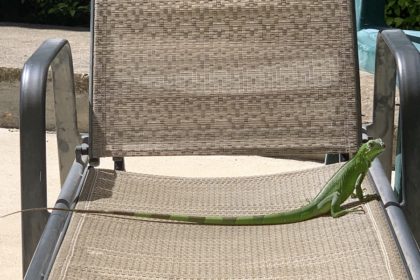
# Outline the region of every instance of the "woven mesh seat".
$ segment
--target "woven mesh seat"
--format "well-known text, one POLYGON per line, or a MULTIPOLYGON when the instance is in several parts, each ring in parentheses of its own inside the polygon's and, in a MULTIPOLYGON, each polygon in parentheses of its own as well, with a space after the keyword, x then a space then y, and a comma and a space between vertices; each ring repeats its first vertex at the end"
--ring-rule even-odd
MULTIPOLYGON (((50 276, 51 279, 405 279, 407 275, 383 210, 376 200, 363 205, 365 213, 353 213, 337 219, 327 216, 295 224, 264 226, 213 226, 151 220, 145 220, 88 214, 74 214, 50 276)), ((300 171, 273 175, 232 178, 185 178, 138 174, 91 168, 88 178, 77 205, 78 209, 119 209, 165 213, 182 213, 194 215, 251 215, 278 212, 301 206, 314 197, 340 164, 300 171)), ((371 180, 367 178, 362 186, 370 193, 374 193, 371 180)))

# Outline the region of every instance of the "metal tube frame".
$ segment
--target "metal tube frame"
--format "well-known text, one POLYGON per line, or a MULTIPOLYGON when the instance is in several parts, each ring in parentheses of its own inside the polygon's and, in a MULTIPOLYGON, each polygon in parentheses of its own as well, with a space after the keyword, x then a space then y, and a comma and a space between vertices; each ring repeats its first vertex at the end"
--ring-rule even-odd
MULTIPOLYGON (((25 279, 47 279, 61 244, 61 242, 65 235, 71 216, 71 212, 61 211, 52 211, 47 223, 44 231, 39 241, 29 266, 25 275, 25 279)), ((75 206, 79 193, 85 182, 89 169, 87 167, 89 160, 87 156, 83 156, 80 150, 87 146, 87 144, 82 144, 76 152, 76 159, 71 168, 54 207, 56 208, 71 209, 75 206)))
POLYGON ((412 279, 420 279, 420 252, 411 230, 407 222, 407 220, 394 193, 390 184, 385 175, 385 172, 380 161, 376 158, 373 162, 369 173, 380 197, 393 233, 394 237, 397 241, 402 258, 409 273, 412 279))
MULTIPOLYGON (((45 102, 48 73, 51 66, 52 72, 59 157, 61 182, 64 181, 75 158, 74 151, 75 147, 80 144, 81 140, 77 125, 72 57, 68 40, 56 39, 51 39, 44 42, 27 61, 24 66, 21 77, 20 102, 20 145, 21 151, 20 155, 21 163, 21 209, 47 207, 46 174, 45 102)), ((22 213, 22 248, 23 270, 24 275, 29 264, 49 216, 49 212, 44 211, 22 213)))
POLYGON ((374 92, 374 101, 373 124, 367 127, 369 136, 382 138, 388 147, 387 151, 379 158, 389 179, 392 167, 392 147, 394 128, 395 89, 397 76, 400 96, 400 115, 399 119, 400 139, 399 157, 401 165, 401 179, 400 202, 417 242, 420 242, 420 205, 417 201, 420 197, 420 174, 417 170, 420 166, 420 128, 418 116, 418 110, 420 103, 420 54, 414 46, 402 31, 394 29, 395 30, 384 30, 378 34, 376 58, 376 66, 374 92))

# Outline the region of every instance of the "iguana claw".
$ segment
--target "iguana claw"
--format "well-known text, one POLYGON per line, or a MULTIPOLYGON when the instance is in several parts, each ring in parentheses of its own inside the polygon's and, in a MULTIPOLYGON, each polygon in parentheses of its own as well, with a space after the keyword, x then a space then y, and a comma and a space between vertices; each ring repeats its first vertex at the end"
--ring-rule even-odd
POLYGON ((358 205, 358 206, 348 209, 349 214, 350 212, 352 213, 363 212, 364 215, 366 213, 365 210, 362 205, 358 205))

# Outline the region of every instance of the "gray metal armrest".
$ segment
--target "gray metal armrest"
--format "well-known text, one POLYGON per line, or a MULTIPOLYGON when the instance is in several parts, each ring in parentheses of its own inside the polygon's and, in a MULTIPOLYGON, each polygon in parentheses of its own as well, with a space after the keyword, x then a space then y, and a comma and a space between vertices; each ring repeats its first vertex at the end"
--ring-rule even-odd
POLYGON ((411 140, 416 133, 416 140, 420 135, 420 131, 416 126, 416 113, 420 98, 420 81, 419 77, 420 69, 420 61, 419 54, 417 50, 406 36, 401 30, 384 30, 378 34, 377 44, 374 95, 374 100, 373 123, 367 127, 369 136, 382 138, 388 148, 380 158, 389 179, 392 168, 392 145, 393 139, 395 95, 396 77, 398 77, 398 83, 401 99, 401 124, 409 135, 411 140))
POLYGON ((375 159, 370 169, 370 173, 375 184, 379 195, 383 204, 396 239, 397 239, 400 251, 404 257, 405 264, 413 279, 420 279, 420 253, 417 245, 407 221, 407 220, 397 200, 390 184, 386 177, 382 166, 379 160, 375 159))
MULTIPOLYGON (((60 39, 51 39, 44 42, 28 60, 25 64, 22 72, 21 81, 20 104, 20 136, 21 158, 21 209, 47 207, 46 188, 45 103, 48 72, 50 66, 52 70, 58 144, 61 181, 63 182, 75 158, 74 148, 82 142, 78 131, 77 124, 71 51, 68 41, 60 39)), ((26 271, 43 230, 49 215, 47 211, 22 213, 23 272, 26 271)))
MULTIPOLYGON (((25 279, 47 279, 56 255, 63 239, 71 216, 71 212, 61 211, 52 211, 48 219, 48 221, 42 234, 25 275, 25 279)), ((62 189, 54 207, 62 209, 70 209, 74 208, 75 202, 82 187, 85 182, 87 171, 88 173, 87 165, 89 158, 81 154, 84 148, 87 154, 87 144, 83 144, 77 147, 76 158, 62 187, 62 189)))
POLYGON ((402 187, 401 194, 403 202, 403 208, 417 241, 420 241, 420 226, 417 222, 420 218, 420 205, 417 201, 420 197, 420 175, 418 171, 420 164, 420 128, 418 114, 418 110, 420 103, 420 54, 404 33, 400 30, 385 30, 378 34, 376 61, 373 124, 368 127, 368 134, 374 137, 381 137, 389 147, 381 160, 388 177, 392 167, 392 144, 394 125, 394 112, 396 77, 398 77, 398 84, 400 95, 400 114, 399 127, 401 134, 401 157, 402 187))

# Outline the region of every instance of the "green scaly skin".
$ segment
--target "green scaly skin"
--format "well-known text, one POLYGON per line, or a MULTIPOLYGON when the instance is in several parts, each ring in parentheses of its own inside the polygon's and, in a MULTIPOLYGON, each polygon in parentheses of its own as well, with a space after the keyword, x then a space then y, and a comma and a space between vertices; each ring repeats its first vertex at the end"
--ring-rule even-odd
POLYGON ((355 207, 351 209, 342 209, 340 205, 352 195, 356 196, 362 203, 365 199, 361 188, 361 184, 372 162, 378 155, 384 151, 385 146, 380 138, 375 140, 371 140, 361 146, 356 155, 336 172, 314 199, 306 205, 300 208, 285 212, 272 214, 253 216, 224 217, 220 216, 206 216, 206 217, 169 214, 131 213, 133 217, 159 219, 188 222, 212 225, 257 225, 280 224, 294 223, 307 220, 330 213, 333 218, 340 217, 350 212, 357 211, 359 207, 355 207))
MULTIPOLYGON (((166 214, 139 212, 103 210, 92 210, 48 208, 48 210, 59 210, 80 213, 84 213, 105 214, 141 218, 158 219, 212 225, 260 225, 281 224, 294 223, 304 221, 330 213, 333 218, 340 217, 350 212, 360 211, 360 206, 348 209, 342 209, 340 205, 351 196, 357 197, 361 202, 366 201, 361 188, 361 184, 372 162, 378 155, 384 151, 385 146, 380 138, 375 140, 371 140, 361 146, 354 157, 337 171, 313 200, 304 206, 290 211, 272 214, 253 216, 223 217, 224 216, 192 216, 173 214, 166 214)), ((14 213, 35 210, 45 210, 46 208, 40 209, 28 209, 14 213)))

